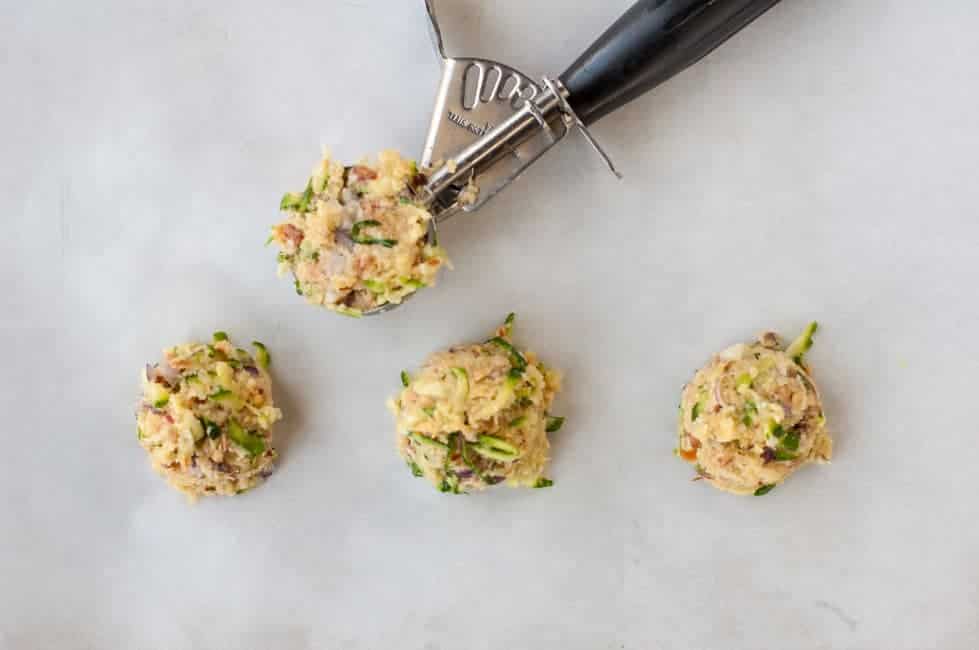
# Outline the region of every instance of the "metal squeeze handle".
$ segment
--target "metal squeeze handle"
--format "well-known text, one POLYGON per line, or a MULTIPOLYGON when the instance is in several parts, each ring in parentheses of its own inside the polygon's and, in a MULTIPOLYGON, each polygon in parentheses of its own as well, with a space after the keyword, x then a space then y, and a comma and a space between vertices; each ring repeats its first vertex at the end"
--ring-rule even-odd
POLYGON ((652 89, 701 59, 774 5, 780 0, 639 0, 580 56, 559 78, 569 92, 567 100, 584 124, 588 125, 652 89))

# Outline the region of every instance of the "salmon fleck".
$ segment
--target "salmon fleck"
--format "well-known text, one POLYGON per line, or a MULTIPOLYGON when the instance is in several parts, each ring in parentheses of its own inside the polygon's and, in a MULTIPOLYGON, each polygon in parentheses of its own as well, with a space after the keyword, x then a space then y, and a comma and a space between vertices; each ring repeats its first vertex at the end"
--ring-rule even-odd
POLYGON ((279 230, 282 234, 294 247, 298 248, 304 239, 304 233, 298 228, 291 224, 284 224, 279 226, 279 230))
POLYGON ((355 180, 373 180, 379 177, 376 171, 368 167, 360 165, 352 166, 350 173, 354 176, 355 180))

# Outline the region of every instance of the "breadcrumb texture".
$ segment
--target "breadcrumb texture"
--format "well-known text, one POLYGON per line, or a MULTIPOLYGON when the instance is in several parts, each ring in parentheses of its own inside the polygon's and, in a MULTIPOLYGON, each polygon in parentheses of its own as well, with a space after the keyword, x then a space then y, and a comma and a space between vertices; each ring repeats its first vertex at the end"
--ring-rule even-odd
POLYGON ((267 370, 268 352, 259 342, 255 356, 224 338, 211 344, 189 343, 165 349, 161 362, 145 366, 142 375, 142 393, 137 408, 137 436, 140 444, 149 455, 152 466, 172 486, 193 500, 203 495, 235 495, 257 486, 273 472, 277 454, 272 445, 271 427, 282 415, 273 403, 271 379, 267 370))
POLYGON ((765 494, 799 468, 811 462, 828 462, 832 455, 832 440, 827 431, 822 401, 810 368, 799 355, 794 358, 786 352, 775 332, 766 332, 755 343, 735 345, 714 356, 683 389, 680 410, 678 455, 696 466, 698 476, 719 489, 739 495, 765 494))
POLYGON ((458 346, 433 354, 414 376, 401 375, 406 387, 388 403, 396 421, 398 450, 416 476, 422 476, 443 492, 461 493, 481 490, 501 482, 516 487, 544 487, 551 484, 544 476, 549 452, 548 429, 554 431, 562 420, 549 415, 549 409, 561 386, 561 374, 540 362, 534 353, 517 349, 512 342, 512 317, 486 342, 458 346))
POLYGON ((427 242, 432 216, 415 193, 427 180, 413 161, 407 160, 394 151, 381 151, 375 163, 365 159, 355 166, 345 166, 326 155, 314 169, 303 192, 285 194, 280 204, 285 219, 272 228, 271 241, 278 245, 279 274, 293 274, 296 291, 310 303, 355 317, 388 304, 398 304, 418 290, 435 284, 438 270, 449 263, 444 250, 427 242))

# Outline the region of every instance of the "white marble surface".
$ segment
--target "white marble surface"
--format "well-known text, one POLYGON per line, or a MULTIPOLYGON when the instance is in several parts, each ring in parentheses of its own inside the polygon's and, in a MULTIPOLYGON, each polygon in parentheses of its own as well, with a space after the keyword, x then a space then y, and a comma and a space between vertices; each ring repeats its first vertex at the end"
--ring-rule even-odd
MULTIPOLYGON (((420 153, 437 73, 419 1, 194 2, 6 0, 0 4, 0 184, 3 368, 0 390, 4 463, 0 481, 0 648, 539 650, 752 649, 967 649, 979 646, 979 497, 976 492, 979 238, 977 158, 979 147, 979 8, 967 1, 787 0, 701 65, 600 123, 594 130, 627 176, 617 184, 576 138, 477 215, 448 223, 442 237, 458 267, 439 286, 390 316, 358 323, 304 306, 274 271, 274 252, 261 247, 281 192, 299 185, 324 144, 346 159, 387 146, 420 153), (447 498, 412 478, 395 454, 384 399, 398 388, 398 372, 443 345, 480 337, 511 309, 519 313, 518 338, 568 374, 559 408, 569 422, 555 441, 554 489, 447 498), (764 499, 730 497, 690 481, 691 470, 671 455, 679 387, 712 351, 770 326, 792 333, 814 317, 824 324, 813 354, 838 440, 836 463, 802 472, 764 499), (140 366, 167 345, 221 329, 270 344, 285 420, 280 430, 284 463, 268 485, 242 498, 188 505, 153 474, 135 440, 132 411, 140 366)), ((629 3, 441 0, 451 52, 498 57, 533 74, 558 73, 629 3)))

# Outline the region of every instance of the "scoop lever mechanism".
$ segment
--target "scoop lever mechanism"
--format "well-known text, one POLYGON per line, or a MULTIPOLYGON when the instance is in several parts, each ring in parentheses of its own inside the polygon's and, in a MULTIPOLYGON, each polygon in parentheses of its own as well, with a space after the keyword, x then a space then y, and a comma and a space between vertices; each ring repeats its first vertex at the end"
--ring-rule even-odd
POLYGON ((609 157, 589 132, 567 100, 569 93, 561 81, 545 77, 538 83, 512 67, 487 59, 453 58, 446 55, 441 31, 432 0, 425 1, 433 43, 442 62, 442 74, 432 118, 421 161, 423 168, 434 168, 423 191, 436 220, 441 222, 458 213, 475 211, 517 178, 534 162, 566 136, 573 127, 580 130, 614 175, 621 177, 609 157))
POLYGON ((447 57, 433 1, 425 1, 433 41, 444 68, 421 161, 425 167, 434 169, 423 191, 438 222, 461 211, 472 212, 486 203, 576 127, 617 177, 622 177, 586 127, 657 86, 697 62, 776 4, 780 0, 638 0, 557 79, 543 77, 539 83, 513 68, 488 59, 447 57))

